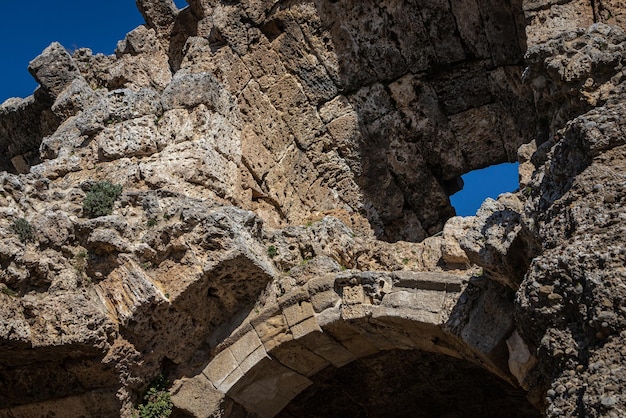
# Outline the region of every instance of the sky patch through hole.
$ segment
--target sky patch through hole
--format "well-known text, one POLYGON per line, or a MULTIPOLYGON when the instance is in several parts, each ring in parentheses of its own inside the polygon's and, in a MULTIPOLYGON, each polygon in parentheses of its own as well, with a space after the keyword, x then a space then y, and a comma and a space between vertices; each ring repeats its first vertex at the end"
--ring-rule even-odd
POLYGON ((463 189, 450 197, 451 204, 455 209, 458 216, 473 216, 479 208, 483 201, 488 197, 496 199, 498 195, 507 192, 513 192, 519 188, 518 171, 518 163, 504 163, 481 169, 472 171, 462 176, 464 183, 463 189))

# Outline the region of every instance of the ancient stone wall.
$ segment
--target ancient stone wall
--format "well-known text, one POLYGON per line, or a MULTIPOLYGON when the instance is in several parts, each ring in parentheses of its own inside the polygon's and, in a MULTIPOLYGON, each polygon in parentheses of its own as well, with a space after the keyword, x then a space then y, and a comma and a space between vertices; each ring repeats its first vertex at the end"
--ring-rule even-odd
MULTIPOLYGON (((41 87, 28 99, 9 99, 0 106, 0 325, 0 416, 13 417, 68 413, 74 416, 130 416, 152 378, 165 372, 177 416, 272 416, 306 410, 336 373, 373 373, 385 361, 395 364, 413 352, 427 375, 438 356, 456 357, 458 369, 481 368, 512 389, 493 401, 532 417, 538 410, 548 416, 622 416, 626 411, 622 350, 625 325, 624 137, 624 9, 617 1, 546 1, 242 1, 192 0, 180 11, 171 0, 137 0, 146 22, 118 43, 115 55, 106 56, 81 49, 72 54, 53 42, 28 68, 41 87), (477 168, 518 159, 520 163, 520 190, 485 202, 475 217, 456 218, 447 196, 460 188, 459 175, 477 168), (123 191, 107 216, 91 217, 82 202, 98 180, 122 185, 123 191), (20 234, 17 221, 30 225, 32 234, 20 234), (533 406, 518 400, 526 391, 533 406)), ((369 394, 384 389, 367 378, 369 394)))

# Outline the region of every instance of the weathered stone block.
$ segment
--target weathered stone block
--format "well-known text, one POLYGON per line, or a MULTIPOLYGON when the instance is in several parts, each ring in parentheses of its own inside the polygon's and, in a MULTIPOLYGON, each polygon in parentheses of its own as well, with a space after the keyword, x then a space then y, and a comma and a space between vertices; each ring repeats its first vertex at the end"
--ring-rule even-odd
POLYGON ((292 326, 289 326, 294 339, 298 339, 311 333, 321 331, 321 329, 315 317, 313 316, 307 319, 292 326))
POLYGON ((350 362, 355 360, 357 358, 344 347, 330 336, 325 334, 321 330, 318 332, 312 332, 301 338, 299 342, 310 350, 328 361, 336 367, 341 367, 350 362))
POLYGON ((284 366, 275 360, 266 359, 261 362, 233 387, 228 394, 230 396, 249 410, 258 414, 263 417, 273 417, 281 410, 298 394, 312 383, 308 378, 284 366))
POLYGON ((226 399, 224 393, 216 389, 211 383, 202 373, 191 378, 183 378, 174 382, 170 390, 172 403, 177 408, 198 418, 207 418, 214 417, 223 406, 226 399))
POLYGON ((241 363, 251 354, 258 348, 262 345, 262 343, 257 334, 255 330, 251 330, 246 333, 229 347, 229 348, 237 362, 241 363))
POLYGON ((230 375, 238 368, 238 363, 230 349, 226 348, 226 349, 217 354, 209 363, 202 372, 211 382, 215 387, 219 387, 229 375, 230 375))
POLYGON ((61 44, 57 42, 53 42, 37 57, 29 63, 28 70, 33 76, 52 97, 56 99, 66 87, 70 85, 76 78, 83 78, 73 59, 61 44))
POLYGON ((309 377, 319 372, 330 364, 328 361, 296 342, 285 344, 278 347, 271 352, 271 355, 281 362, 282 364, 303 375, 309 377))

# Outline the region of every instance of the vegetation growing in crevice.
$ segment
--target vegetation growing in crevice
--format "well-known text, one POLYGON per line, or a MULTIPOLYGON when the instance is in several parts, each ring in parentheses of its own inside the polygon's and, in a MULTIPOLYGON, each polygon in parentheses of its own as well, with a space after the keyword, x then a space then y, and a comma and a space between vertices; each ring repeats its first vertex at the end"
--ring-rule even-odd
POLYGON ((139 405, 133 414, 133 418, 162 418, 169 417, 172 412, 173 406, 170 393, 166 390, 167 384, 166 378, 161 374, 151 382, 143 397, 143 403, 139 405))
POLYGON ((94 184, 87 193, 83 201, 83 210, 88 216, 92 218, 109 215, 113 212, 113 205, 122 192, 122 186, 106 181, 102 181, 94 184))
POLYGON ((25 243, 34 241, 34 230, 30 223, 24 218, 20 218, 15 220, 11 226, 12 230, 19 236, 21 242, 25 243))

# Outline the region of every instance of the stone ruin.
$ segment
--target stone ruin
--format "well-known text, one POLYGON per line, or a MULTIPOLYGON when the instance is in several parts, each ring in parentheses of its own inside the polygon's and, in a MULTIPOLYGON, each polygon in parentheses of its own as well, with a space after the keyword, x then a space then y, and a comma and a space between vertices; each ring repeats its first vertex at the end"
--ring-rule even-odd
POLYGON ((165 374, 175 417, 438 416, 457 417, 620 417, 626 415, 626 86, 624 74, 626 10, 620 1, 364 0, 192 0, 180 11, 171 0, 136 0, 146 23, 130 32, 109 57, 82 48, 71 54, 54 42, 28 66, 40 86, 30 98, 8 99, 0 109, 0 417, 67 416, 130 417, 152 379, 165 374), (461 174, 505 161, 520 161, 518 191, 485 201, 475 217, 456 217, 448 197, 462 187, 461 174), (108 216, 90 217, 82 201, 99 180, 124 188, 108 216), (28 224, 29 234, 20 236, 17 220, 28 224))

